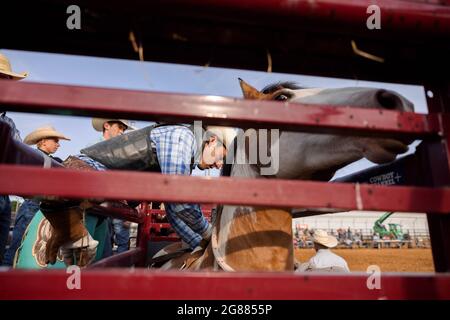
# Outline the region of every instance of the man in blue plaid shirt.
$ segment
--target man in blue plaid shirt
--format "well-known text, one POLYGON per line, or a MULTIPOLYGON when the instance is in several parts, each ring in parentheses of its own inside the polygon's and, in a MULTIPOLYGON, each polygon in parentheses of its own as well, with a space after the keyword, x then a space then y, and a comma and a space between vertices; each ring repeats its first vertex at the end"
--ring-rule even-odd
MULTIPOLYGON (((161 173, 166 174, 191 175, 193 166, 193 159, 199 169, 222 168, 228 147, 233 141, 235 134, 233 129, 221 127, 209 127, 201 142, 196 139, 192 130, 185 126, 181 125, 166 125, 158 126, 151 130, 150 137, 156 151, 161 173)), ((206 244, 211 237, 212 229, 211 225, 204 217, 198 204, 185 204, 165 203, 165 207, 168 219, 171 225, 186 245, 195 251, 201 247, 202 239, 206 244)), ((107 168, 100 163, 84 155, 79 155, 78 157, 98 170, 104 170, 107 168)))

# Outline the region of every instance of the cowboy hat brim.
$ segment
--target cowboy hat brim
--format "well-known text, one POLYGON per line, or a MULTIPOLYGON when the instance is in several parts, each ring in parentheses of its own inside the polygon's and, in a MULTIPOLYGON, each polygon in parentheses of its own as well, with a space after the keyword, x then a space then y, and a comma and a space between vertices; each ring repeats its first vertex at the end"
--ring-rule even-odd
POLYGON ((92 125, 95 130, 99 132, 103 132, 103 125, 105 122, 109 122, 113 121, 116 122, 120 122, 126 126, 128 128, 125 130, 135 130, 135 128, 134 127, 130 125, 128 121, 123 119, 111 119, 97 118, 93 118, 92 121, 92 125))
POLYGON ((24 142, 24 143, 29 145, 33 145, 39 142, 40 140, 48 138, 56 138, 64 140, 70 141, 70 138, 67 137, 60 133, 56 131, 50 130, 41 130, 43 131, 33 132, 29 134, 29 135, 25 137, 24 142))
POLYGON ((338 242, 336 238, 332 236, 328 236, 325 238, 326 237, 319 238, 321 239, 315 238, 313 236, 313 241, 316 243, 320 244, 329 248, 332 248, 337 246, 338 242))
POLYGON ((5 75, 10 76, 15 80, 20 80, 25 78, 29 75, 28 74, 27 72, 19 73, 12 72, 1 70, 0 69, 0 74, 4 74, 5 75))
MULTIPOLYGON (((235 128, 231 127, 217 126, 207 126, 206 131, 210 133, 209 134, 217 136, 218 140, 220 140, 223 144, 227 150, 229 150, 231 145, 236 137, 237 136, 237 132, 235 128)), ((204 137, 207 138, 208 136, 204 137)))

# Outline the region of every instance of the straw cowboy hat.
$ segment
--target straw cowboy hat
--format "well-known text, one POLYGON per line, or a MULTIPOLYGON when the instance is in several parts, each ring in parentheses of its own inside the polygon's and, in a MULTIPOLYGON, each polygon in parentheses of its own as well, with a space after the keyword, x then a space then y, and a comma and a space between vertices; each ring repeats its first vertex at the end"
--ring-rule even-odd
POLYGON ((207 140, 211 135, 213 135, 217 136, 217 139, 222 142, 222 143, 228 151, 231 144, 232 144, 234 140, 237 135, 237 133, 235 129, 231 127, 217 126, 208 126, 205 130, 209 133, 205 136, 207 140))
POLYGON ((24 142, 25 143, 29 145, 33 145, 37 143, 41 140, 47 138, 57 138, 70 141, 70 138, 69 138, 65 136, 61 133, 56 131, 52 126, 45 126, 37 129, 32 132, 25 137, 24 142))
POLYGON ((313 235, 313 242, 320 244, 329 248, 331 248, 335 247, 338 243, 337 239, 335 237, 328 235, 326 231, 318 229, 317 231, 316 229, 313 235))
POLYGON ((0 74, 10 76, 15 80, 20 80, 26 77, 27 77, 28 73, 24 72, 19 74, 12 71, 11 65, 7 57, 4 55, 0 53, 0 74))
POLYGON ((131 126, 128 120, 120 119, 111 119, 97 118, 93 118, 92 121, 92 125, 95 130, 101 132, 103 132, 103 127, 104 123, 109 122, 119 122, 126 126, 126 130, 131 129, 129 130, 134 130, 135 128, 131 126))

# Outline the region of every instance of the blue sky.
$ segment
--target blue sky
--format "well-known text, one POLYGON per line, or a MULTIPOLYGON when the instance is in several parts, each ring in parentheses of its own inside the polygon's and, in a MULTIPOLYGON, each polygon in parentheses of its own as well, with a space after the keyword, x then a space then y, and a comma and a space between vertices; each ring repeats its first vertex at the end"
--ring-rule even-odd
MULTIPOLYGON (((356 86, 384 88, 393 90, 403 95, 414 103, 416 112, 427 113, 425 93, 421 86, 403 85, 321 77, 231 69, 126 60, 20 51, 3 49, 0 52, 4 54, 10 59, 14 72, 29 72, 28 78, 22 81, 115 88, 180 93, 214 95, 233 97, 241 97, 241 92, 237 78, 242 78, 259 89, 270 83, 280 81, 294 81, 303 86, 312 87, 339 87, 356 86)), ((9 116, 14 120, 23 138, 29 133, 38 127, 45 125, 51 125, 73 140, 69 141, 62 141, 60 149, 55 155, 64 158, 71 154, 76 154, 81 149, 100 138, 100 134, 91 127, 91 118, 8 112, 9 116)), ((350 173, 372 165, 368 160, 362 160, 339 171, 338 176, 350 173)), ((146 126, 149 122, 135 121, 134 125, 139 128, 146 126)), ((273 66, 276 70, 276 60, 273 66)))

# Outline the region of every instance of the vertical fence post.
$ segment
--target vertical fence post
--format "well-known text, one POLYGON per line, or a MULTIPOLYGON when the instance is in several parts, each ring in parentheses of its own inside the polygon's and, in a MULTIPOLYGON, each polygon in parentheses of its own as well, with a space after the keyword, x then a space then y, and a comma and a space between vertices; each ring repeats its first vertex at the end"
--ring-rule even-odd
POLYGON ((147 261, 148 249, 149 234, 150 230, 151 219, 149 207, 149 203, 145 201, 141 203, 139 210, 141 210, 144 215, 144 219, 143 223, 139 224, 138 227, 137 242, 137 246, 142 250, 141 259, 138 266, 140 267, 144 267, 147 261))
MULTIPOLYGON (((450 83, 442 82, 442 83, 425 86, 428 107, 430 112, 442 112, 447 114, 443 116, 443 136, 444 140, 440 141, 428 142, 425 146, 426 151, 424 155, 425 159, 422 163, 427 166, 423 172, 429 174, 424 177, 425 184, 437 187, 450 184, 450 167, 449 163, 450 159, 450 101, 449 97, 450 93, 450 83), (428 94, 430 90, 432 94, 428 94)), ((442 215, 428 213, 427 217, 434 263, 436 272, 450 272, 450 214, 442 215)))

